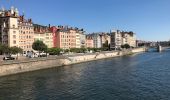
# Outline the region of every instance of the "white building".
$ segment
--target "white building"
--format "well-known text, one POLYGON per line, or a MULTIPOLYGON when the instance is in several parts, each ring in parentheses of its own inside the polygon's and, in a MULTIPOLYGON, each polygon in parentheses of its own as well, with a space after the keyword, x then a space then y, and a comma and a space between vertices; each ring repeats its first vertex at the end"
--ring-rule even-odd
POLYGON ((92 47, 97 48, 101 48, 102 46, 102 41, 100 35, 97 33, 93 33, 89 35, 91 36, 93 40, 93 44, 94 46, 92 47))

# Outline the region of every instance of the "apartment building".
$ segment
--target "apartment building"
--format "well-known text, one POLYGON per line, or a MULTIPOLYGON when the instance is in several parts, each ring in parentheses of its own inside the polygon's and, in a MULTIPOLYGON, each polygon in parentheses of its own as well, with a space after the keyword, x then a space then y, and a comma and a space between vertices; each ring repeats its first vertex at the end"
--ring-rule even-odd
MULTIPOLYGON (((27 52, 34 50, 32 49, 32 45, 34 41, 34 29, 32 19, 28 19, 28 20, 24 18, 24 15, 20 16, 19 15, 18 22, 19 36, 19 47, 23 49, 23 53, 26 54, 27 54, 27 52)), ((14 35, 13 38, 15 38, 14 35)))
POLYGON ((44 42, 44 44, 46 44, 48 48, 50 48, 54 47, 53 37, 53 33, 54 32, 50 31, 50 27, 44 26, 42 25, 34 24, 34 41, 39 40, 44 42))
POLYGON ((80 48, 86 47, 86 38, 85 31, 81 30, 79 31, 80 35, 80 48))
POLYGON ((111 39, 110 34, 109 33, 101 32, 103 33, 99 33, 100 35, 102 48, 104 43, 105 44, 107 41, 108 45, 110 45, 111 39))
POLYGON ((8 45, 10 47, 15 46, 19 47, 19 36, 18 21, 19 13, 17 9, 18 8, 11 7, 11 9, 9 10, 1 9, 0 12, 0 33, 1 37, 0 39, 2 40, 0 40, 2 44, 8 45))
POLYGON ((6 10, 4 9, 0 10, 0 34, 1 38, 0 39, 1 43, 10 46, 8 47, 12 47, 14 46, 22 48, 24 52, 22 53, 26 54, 28 51, 32 51, 32 44, 34 41, 34 32, 32 19, 26 19, 25 20, 24 15, 20 16, 19 13, 18 9, 13 7, 12 6, 10 10, 6 10))
POLYGON ((136 47, 136 38, 135 33, 131 32, 126 32, 118 30, 112 30, 111 33, 111 39, 110 48, 113 49, 120 49, 121 47, 121 45, 128 44, 132 47, 136 47))
POLYGON ((94 43, 92 37, 88 35, 86 37, 86 43, 85 41, 86 45, 86 48, 94 48, 94 44, 92 43, 94 43))
POLYGON ((93 44, 94 46, 92 47, 97 48, 101 48, 102 46, 102 42, 101 37, 99 33, 91 33, 93 34, 89 34, 87 35, 93 39, 93 44))
POLYGON ((68 26, 62 27, 64 26, 59 26, 57 31, 56 32, 56 38, 57 42, 56 47, 60 48, 65 49, 75 48, 79 46, 79 44, 76 44, 76 43, 79 38, 80 37, 75 35, 77 35, 76 30, 75 30, 72 28, 68 28, 68 26))

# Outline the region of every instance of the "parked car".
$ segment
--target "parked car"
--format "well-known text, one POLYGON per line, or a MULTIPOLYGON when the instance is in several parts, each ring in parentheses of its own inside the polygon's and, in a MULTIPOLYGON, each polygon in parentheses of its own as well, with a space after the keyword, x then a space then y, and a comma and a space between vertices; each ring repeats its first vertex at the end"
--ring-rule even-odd
POLYGON ((10 56, 8 57, 3 57, 3 60, 15 60, 15 58, 10 56))

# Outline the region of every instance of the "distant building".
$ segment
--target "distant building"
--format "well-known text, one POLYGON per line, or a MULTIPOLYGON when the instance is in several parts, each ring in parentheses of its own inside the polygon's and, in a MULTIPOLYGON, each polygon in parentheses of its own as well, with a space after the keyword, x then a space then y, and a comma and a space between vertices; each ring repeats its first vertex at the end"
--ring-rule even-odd
POLYGON ((77 48, 85 47, 85 35, 83 29, 81 29, 65 26, 59 26, 55 28, 57 29, 56 33, 56 47, 64 49, 77 48))
POLYGON ((86 37, 86 43, 85 41, 86 45, 86 48, 94 48, 94 44, 92 43, 94 43, 92 37, 88 35, 86 37))
POLYGON ((94 46, 92 47, 97 48, 101 48, 102 46, 102 41, 101 37, 99 33, 91 33, 93 34, 88 34, 87 36, 93 39, 93 44, 94 46))
POLYGON ((108 44, 107 44, 109 47, 111 40, 111 38, 109 33, 107 33, 101 32, 103 33, 99 33, 101 38, 101 44, 103 48, 103 43, 104 45, 107 41, 108 44))
POLYGON ((113 30, 111 33, 111 39, 110 48, 112 49, 116 49, 121 48, 122 42, 122 36, 120 30, 113 30))
POLYGON ((85 47, 86 47, 86 38, 85 31, 81 30, 79 31, 80 35, 80 48, 85 47))
POLYGON ((131 46, 132 47, 136 47, 136 38, 135 33, 131 32, 126 32, 118 30, 112 30, 111 33, 111 39, 110 48, 113 49, 120 49, 121 47, 121 45, 123 45, 127 44, 131 46))

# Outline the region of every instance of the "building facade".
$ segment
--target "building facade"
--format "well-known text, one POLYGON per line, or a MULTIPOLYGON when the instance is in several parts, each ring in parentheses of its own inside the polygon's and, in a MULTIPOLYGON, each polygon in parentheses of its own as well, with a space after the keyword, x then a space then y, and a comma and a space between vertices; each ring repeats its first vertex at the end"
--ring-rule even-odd
POLYGON ((135 33, 131 32, 126 32, 118 30, 112 30, 111 33, 111 39, 110 48, 113 49, 120 49, 122 45, 128 44, 128 45, 132 47, 136 47, 136 38, 135 33))
POLYGON ((91 33, 93 34, 88 34, 88 37, 91 37, 93 40, 93 44, 94 46, 92 47, 97 48, 101 48, 102 46, 102 42, 101 37, 99 33, 91 33))
POLYGON ((111 34, 107 33, 101 32, 103 33, 100 33, 101 40, 101 44, 103 48, 103 44, 107 43, 108 47, 110 45, 111 39, 110 35, 111 34))
POLYGON ((6 10, 4 9, 0 10, 0 34, 1 38, 0 39, 1 43, 10 46, 8 47, 12 47, 14 46, 22 48, 24 52, 22 53, 26 54, 28 51, 32 51, 32 44, 34 41, 34 32, 32 19, 28 19, 28 20, 24 18, 24 15, 20 16, 19 15, 19 10, 18 12, 17 8, 11 7, 11 9, 10 10, 6 10))
POLYGON ((47 45, 48 48, 52 48, 55 47, 54 44, 53 36, 54 36, 52 31, 50 31, 50 27, 40 25, 36 24, 34 24, 34 41, 38 40, 43 41, 43 43, 47 45))
POLYGON ((6 10, 4 9, 0 10, 0 27, 1 25, 0 30, 1 40, 0 40, 2 44, 9 45, 7 46, 12 47, 14 46, 19 47, 19 36, 18 21, 19 13, 17 9, 13 7, 12 6, 10 10, 6 10))
POLYGON ((25 20, 27 19, 24 18, 24 14, 23 16, 20 16, 18 20, 19 35, 19 47, 23 49, 23 53, 26 54, 27 54, 27 52, 34 50, 32 49, 32 45, 34 41, 34 29, 32 19, 25 20))
POLYGON ((86 45, 86 48, 94 48, 94 44, 92 43, 94 43, 92 37, 88 35, 86 37, 86 43, 85 41, 86 45))

